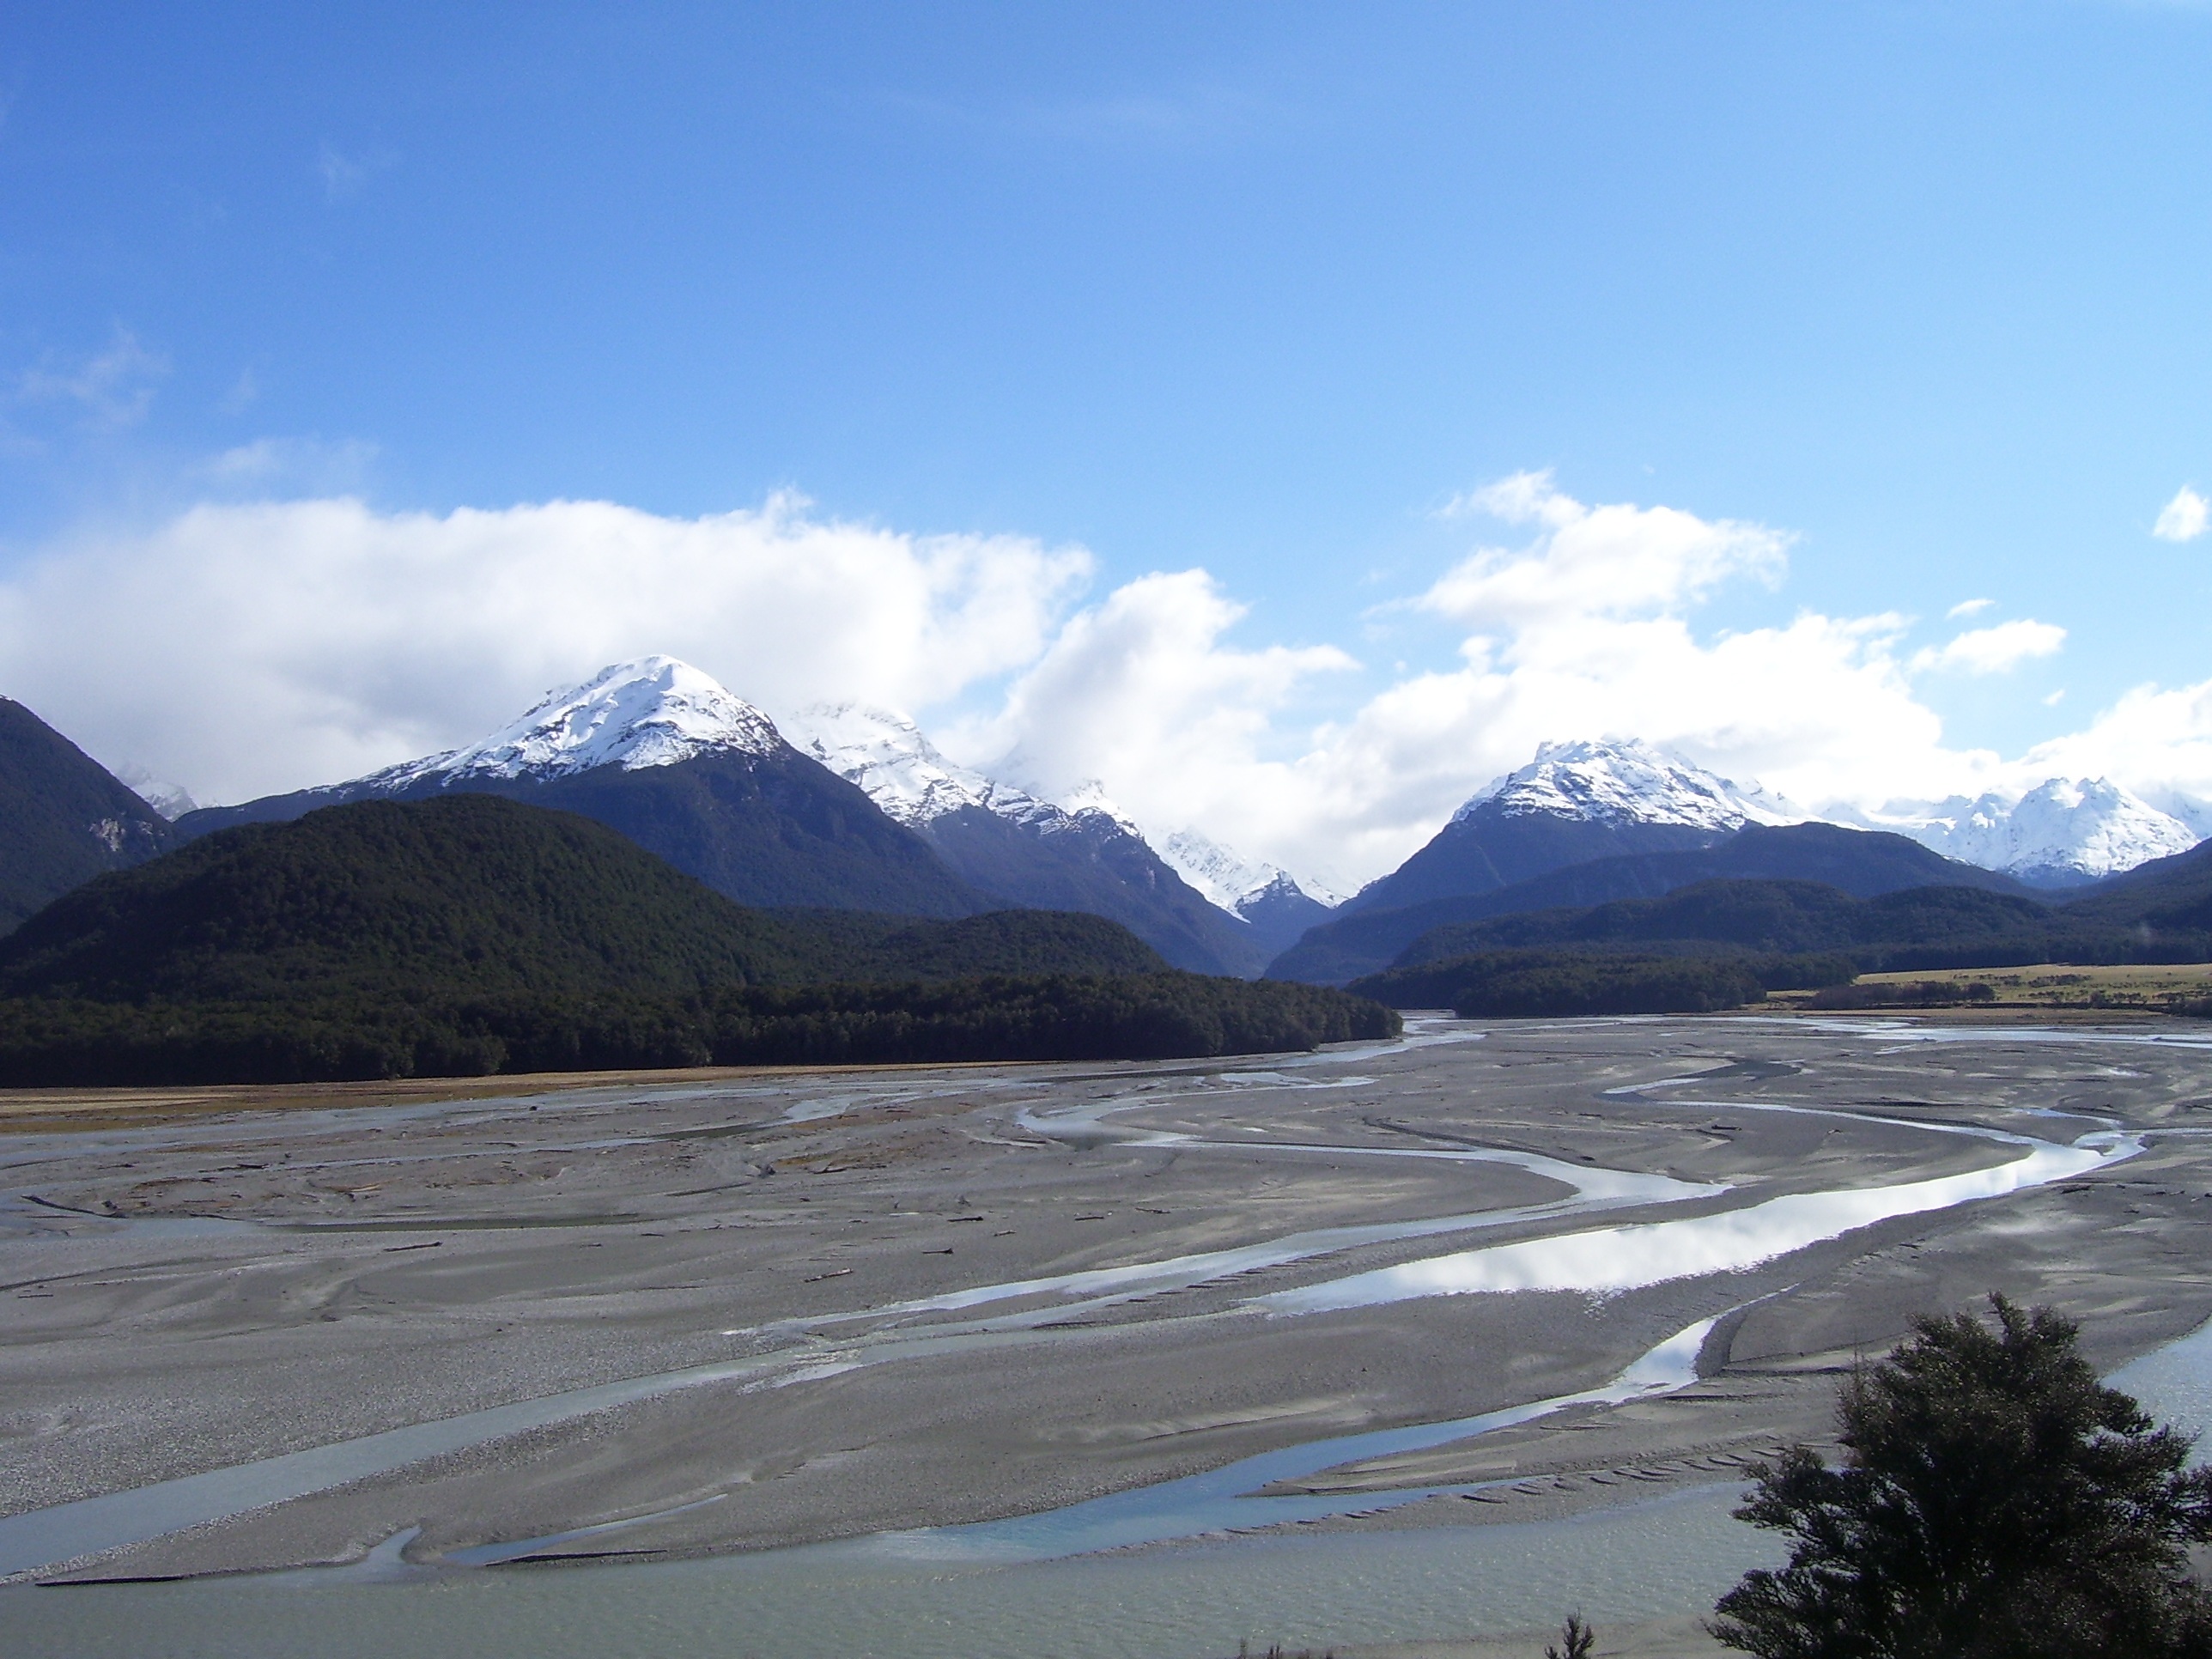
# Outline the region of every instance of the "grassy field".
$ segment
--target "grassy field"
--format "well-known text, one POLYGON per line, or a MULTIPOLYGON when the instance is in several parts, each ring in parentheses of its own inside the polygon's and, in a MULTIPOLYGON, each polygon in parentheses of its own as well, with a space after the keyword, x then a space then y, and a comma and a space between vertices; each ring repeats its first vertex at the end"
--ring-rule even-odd
MULTIPOLYGON (((1977 1006, 2057 1008, 2139 1008, 2158 1012, 2172 1002, 2212 999, 2212 963, 2100 966, 2045 964, 2021 967, 1868 974, 1858 976, 1856 985, 1893 984, 1907 987, 1930 981, 1990 986, 1995 1000, 1977 1006)), ((1811 994, 1784 992, 1771 996, 1775 1002, 1803 1002, 1811 994)))

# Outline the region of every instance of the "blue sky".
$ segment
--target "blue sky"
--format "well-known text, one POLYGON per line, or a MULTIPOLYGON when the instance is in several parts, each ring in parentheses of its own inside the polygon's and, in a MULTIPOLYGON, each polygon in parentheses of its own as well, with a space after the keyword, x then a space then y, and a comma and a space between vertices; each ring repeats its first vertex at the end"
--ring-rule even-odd
MULTIPOLYGON (((195 504, 355 496, 383 516, 592 499, 683 520, 803 491, 816 518, 913 537, 1013 537, 1089 552, 1089 585, 1061 592, 1048 632, 1151 573, 1204 568, 1243 614, 1212 637, 1222 649, 1336 647, 1352 659, 1272 691, 1254 753, 1289 762, 1408 677, 1455 670, 1472 624, 1412 603, 1478 544, 1525 548, 1534 530, 1474 524, 1448 504, 1512 474, 1547 470, 1560 496, 1751 523, 1789 537, 1786 576, 1717 581, 1676 607, 1696 637, 1899 612, 1898 665, 1974 624, 2031 618, 2066 631, 2063 647, 1982 674, 1924 670, 1911 683, 1947 752, 2017 757, 2081 732, 2132 687, 2204 683, 2211 541, 2167 543, 2148 532, 2183 484, 2212 485, 2204 299, 2212 184, 2212 13, 2192 6, 2014 4, 1545 6, 10 7, 0 38, 0 570, 29 627, 67 562, 160 536, 195 504)), ((143 764, 179 771, 158 735, 51 667, 0 652, 21 694, 143 764)), ((1018 651, 939 691, 945 716, 975 745, 1038 744, 1006 724, 1018 651)), ((369 700, 349 714, 362 754, 438 732, 369 700)), ((271 777, 191 754, 217 792, 271 777)), ((736 647, 714 670, 753 696, 736 647)), ((302 739, 298 769, 337 757, 302 739)))

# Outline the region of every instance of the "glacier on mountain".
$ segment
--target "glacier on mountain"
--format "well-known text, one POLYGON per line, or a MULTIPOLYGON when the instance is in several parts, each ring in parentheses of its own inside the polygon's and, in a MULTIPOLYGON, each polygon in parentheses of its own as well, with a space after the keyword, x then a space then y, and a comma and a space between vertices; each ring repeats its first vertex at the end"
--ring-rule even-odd
POLYGON ((2015 799, 1995 793, 1932 803, 1899 803, 1853 817, 1862 826, 1901 832, 1942 854, 2043 885, 2073 885, 2124 872, 2151 860, 2187 851, 2202 838, 2193 827, 2107 780, 2051 778, 2015 799))
POLYGON ((1778 825, 1802 822, 1813 816, 1757 787, 1740 785, 1638 738, 1542 743, 1531 763, 1496 779, 1469 798, 1453 816, 1455 823, 1481 811, 1496 816, 1534 814, 1607 823, 1672 824, 1724 834, 1753 824, 1778 825))

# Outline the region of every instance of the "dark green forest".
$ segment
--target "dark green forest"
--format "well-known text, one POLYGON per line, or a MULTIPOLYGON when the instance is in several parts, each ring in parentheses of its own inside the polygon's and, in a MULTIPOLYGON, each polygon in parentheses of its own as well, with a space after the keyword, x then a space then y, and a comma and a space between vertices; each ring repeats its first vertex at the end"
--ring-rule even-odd
POLYGON ((2212 951, 2212 927, 2185 908, 2119 917, 2048 907, 2023 897, 1956 886, 1917 887, 1862 899, 1821 883, 1790 880, 1715 880, 1682 887, 1657 898, 1619 900, 1583 908, 1525 912, 1436 927, 1415 939, 1393 963, 1394 968, 1499 949, 1563 947, 1669 954, 1721 948, 1771 954, 1839 954, 1849 957, 1860 973, 2020 965, 2041 962, 2142 963, 2200 961, 2212 951))
POLYGON ((1355 982, 1347 990, 1399 1007, 1449 1007, 1463 1018, 1718 1012, 1762 1000, 1769 991, 1848 983, 1855 970, 1848 959, 1836 957, 1757 955, 1740 952, 1697 955, 1564 950, 1506 950, 1474 953, 1387 971, 1355 982))
POLYGON ((995 975, 924 983, 730 988, 703 994, 524 995, 501 998, 303 997, 253 1003, 155 1000, 139 1003, 21 998, 0 1000, 0 1085, 34 1086, 301 1081, 692 1066, 1173 1058, 1310 1049, 1323 1042, 1395 1036, 1400 1018, 1379 1004, 1328 988, 1227 980, 1166 970, 1139 975, 995 975))
POLYGON ((1120 925, 1090 915, 1011 910, 944 922, 846 911, 757 911, 738 907, 595 822, 483 794, 415 803, 366 802, 213 834, 148 865, 101 876, 50 906, 0 943, 0 1084, 16 1085, 304 1080, 714 1064, 1175 1056, 1275 1050, 1395 1032, 1395 1013, 1337 992, 1178 974, 1120 925))

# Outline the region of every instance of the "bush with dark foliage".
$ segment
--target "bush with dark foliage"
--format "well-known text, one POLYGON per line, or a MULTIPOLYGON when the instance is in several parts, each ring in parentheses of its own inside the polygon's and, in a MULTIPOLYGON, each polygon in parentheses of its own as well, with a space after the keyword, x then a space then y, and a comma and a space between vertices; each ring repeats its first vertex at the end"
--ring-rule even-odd
POLYGON ((1806 1002, 1808 1007, 1823 1010, 1872 1008, 1890 1006, 1932 1007, 1994 1002, 1996 996, 1994 987, 1982 981, 1922 981, 1909 982, 1879 982, 1832 986, 1820 989, 1806 1002))
POLYGON ((1799 1447, 1764 1474, 1738 1517, 1791 1538, 1792 1558, 1779 1571, 1755 1571, 1719 1601, 1711 1632, 1727 1645, 1770 1659, 2131 1659, 2212 1654, 2212 1601, 2188 1575, 2187 1546, 2212 1539, 2212 1471, 2189 1468, 2191 1440, 2154 1423, 2132 1398, 2104 1386, 2075 1350, 2076 1326, 2049 1310, 2024 1310, 1994 1295, 1995 1330, 1968 1316, 1919 1321, 1917 1336, 1850 1379, 1838 1408, 1843 1465, 1834 1469, 1799 1447))

